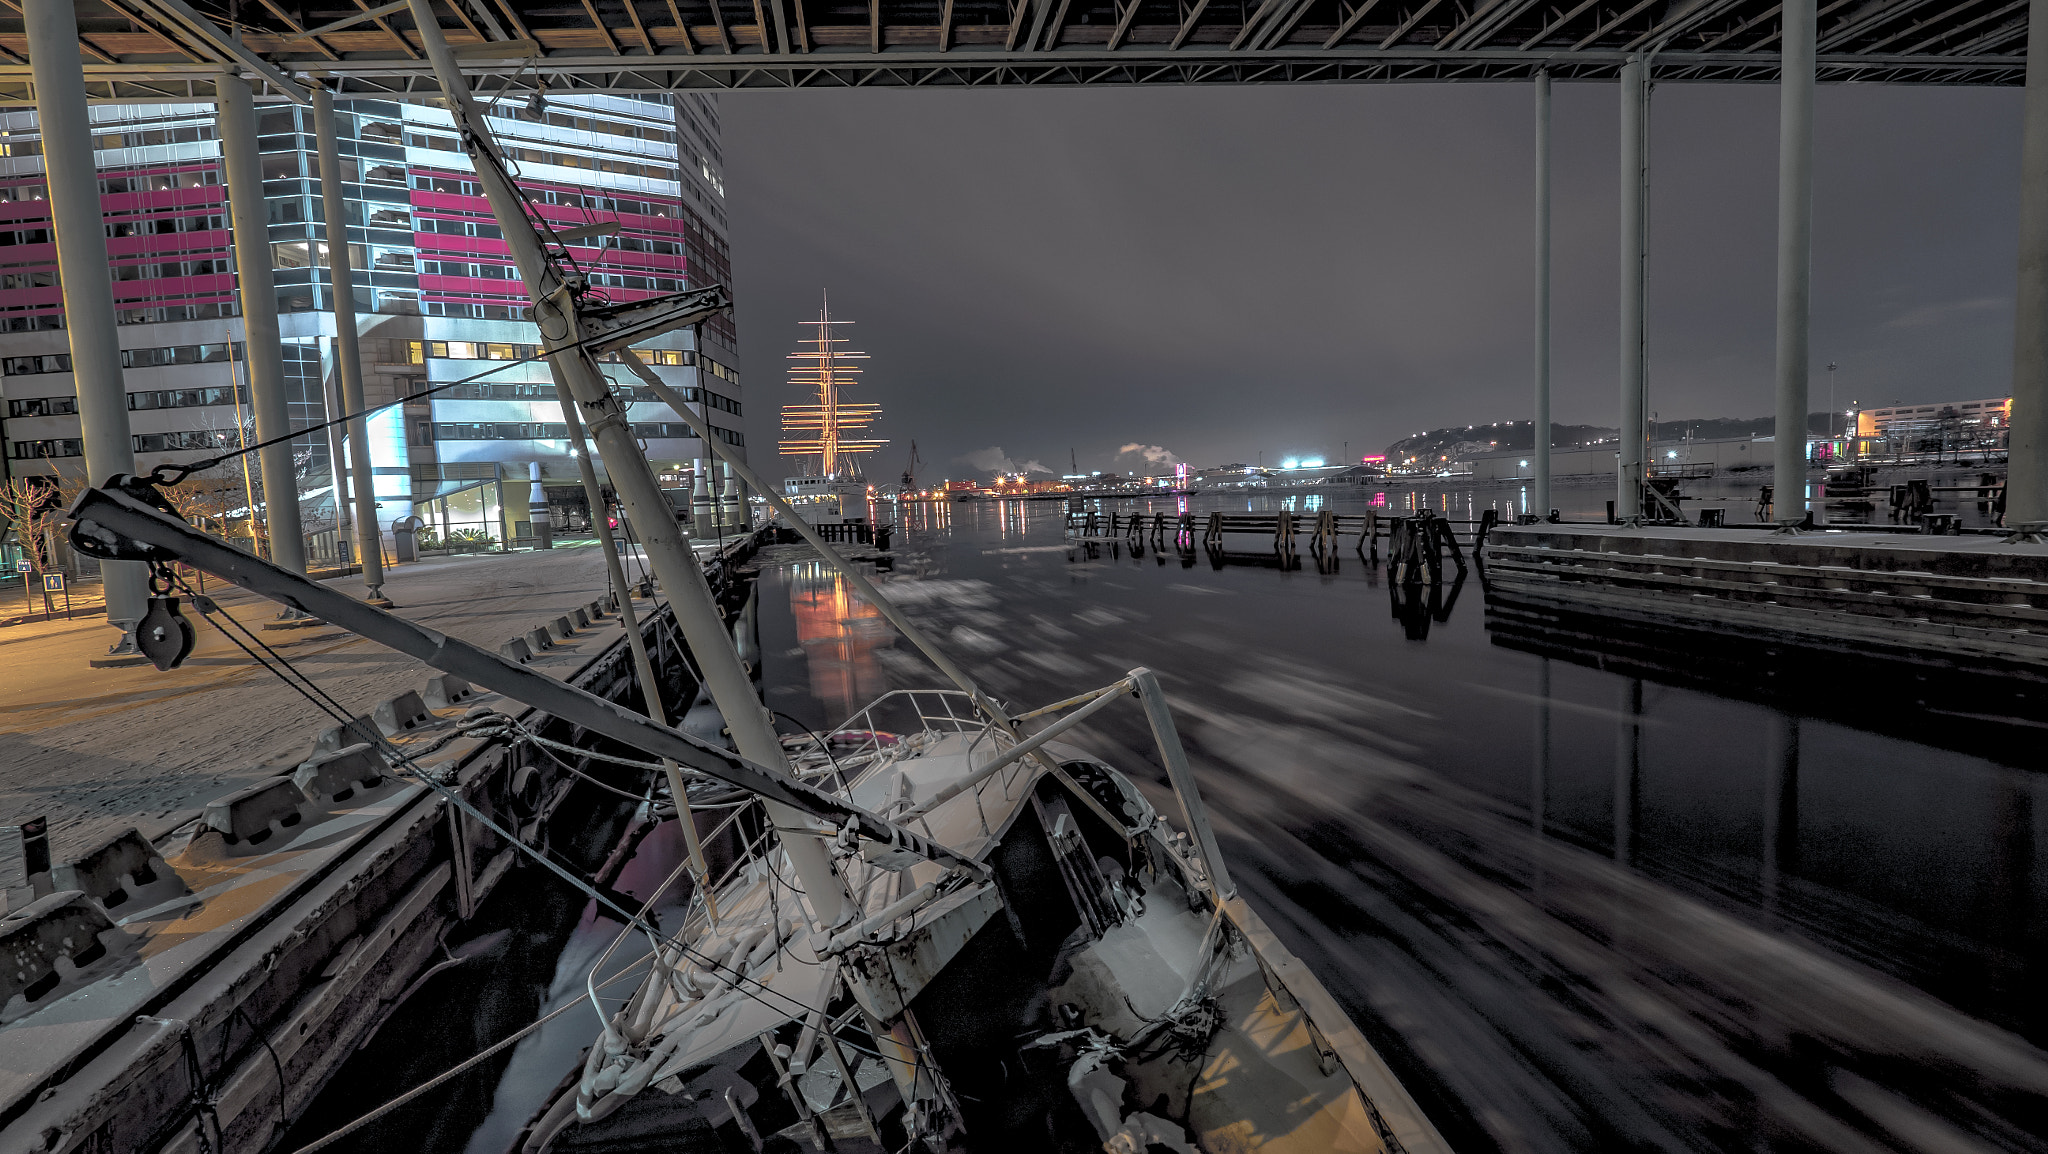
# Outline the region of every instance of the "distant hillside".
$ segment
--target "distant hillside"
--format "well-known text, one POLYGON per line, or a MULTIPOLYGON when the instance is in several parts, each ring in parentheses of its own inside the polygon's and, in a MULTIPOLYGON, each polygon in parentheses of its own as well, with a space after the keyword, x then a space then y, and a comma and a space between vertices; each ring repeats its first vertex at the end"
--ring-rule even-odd
MULTIPOLYGON (((1455 461, 1488 454, 1533 449, 1533 421, 1523 420, 1435 429, 1396 441, 1385 450, 1390 463, 1399 465, 1413 457, 1417 463, 1439 460, 1455 461)), ((1683 439, 1711 440, 1773 435, 1775 417, 1708 418, 1655 422, 1652 437, 1659 441, 1683 439)), ((1560 450, 1616 440, 1619 431, 1613 426, 1552 424, 1552 445, 1560 450)), ((1808 432, 1815 435, 1828 430, 1829 412, 1809 413, 1808 432)))
MULTIPOLYGON (((1491 453, 1530 449, 1534 447, 1533 422, 1522 420, 1436 429, 1393 442, 1385 451, 1390 464, 1404 464, 1412 457, 1419 463, 1438 459, 1459 460, 1491 453)), ((1617 428, 1586 425, 1552 424, 1552 445, 1561 448, 1590 444, 1603 440, 1613 440, 1617 435, 1617 428)))

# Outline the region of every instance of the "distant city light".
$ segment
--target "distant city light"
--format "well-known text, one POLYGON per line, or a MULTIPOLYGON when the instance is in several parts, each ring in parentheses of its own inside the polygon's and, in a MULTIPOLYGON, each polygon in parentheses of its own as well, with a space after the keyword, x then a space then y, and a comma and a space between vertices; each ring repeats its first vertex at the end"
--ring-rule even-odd
POLYGON ((1300 466, 1304 468, 1320 468, 1326 464, 1323 458, 1313 458, 1305 459, 1300 462, 1300 466))
POLYGON ((1300 467, 1301 463, 1298 458, 1286 458, 1281 463, 1281 468, 1286 469, 1294 469, 1300 467))

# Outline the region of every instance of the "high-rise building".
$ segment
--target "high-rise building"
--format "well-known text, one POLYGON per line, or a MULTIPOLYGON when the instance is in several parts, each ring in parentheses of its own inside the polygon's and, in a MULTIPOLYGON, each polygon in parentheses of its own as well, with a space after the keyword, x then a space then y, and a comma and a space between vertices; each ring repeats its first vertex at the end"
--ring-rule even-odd
MULTIPOLYGON (((537 462, 557 527, 575 527, 590 517, 546 363, 506 364, 534 354, 539 338, 527 312, 525 287, 443 108, 361 99, 336 105, 367 405, 380 406, 367 425, 381 530, 412 514, 443 535, 467 530, 502 542, 530 536, 528 478, 537 462), (476 378, 426 396, 430 387, 476 378)), ((313 127, 307 110, 276 104, 261 110, 259 142, 268 237, 232 236, 215 108, 210 104, 93 106, 98 163, 137 466, 190 461, 254 440, 232 244, 264 243, 272 253, 290 419, 301 430, 340 414, 333 309, 313 127)), ((704 95, 633 97, 579 94, 502 104, 490 121, 536 214, 558 229, 616 221, 615 232, 575 242, 570 250, 595 287, 618 303, 730 280, 717 109, 704 95)), ((9 475, 83 475, 84 464, 34 112, 0 112, 0 395, 7 403, 0 438, 9 475)), ((720 439, 743 447, 736 333, 726 315, 693 332, 668 333, 636 353, 704 412, 720 439)), ((340 428, 304 436, 294 447, 303 521, 314 558, 346 556, 350 502, 336 499, 335 461, 347 462, 340 428)), ((687 505, 691 475, 710 455, 686 426, 621 366, 615 377, 635 429, 680 508, 687 505)), ((212 480, 225 493, 258 484, 235 465, 212 480)))

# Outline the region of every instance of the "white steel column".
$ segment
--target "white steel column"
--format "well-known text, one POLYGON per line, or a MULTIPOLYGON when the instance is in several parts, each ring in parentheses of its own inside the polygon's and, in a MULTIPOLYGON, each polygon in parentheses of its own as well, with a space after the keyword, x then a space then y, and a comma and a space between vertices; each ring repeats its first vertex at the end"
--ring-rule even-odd
MULTIPOLYGON (((220 141, 225 165, 249 385, 258 441, 284 437, 291 431, 285 392, 272 254, 262 185, 256 113, 250 86, 241 76, 222 73, 217 80, 220 141)), ((304 574, 306 565, 291 441, 282 441, 258 452, 272 561, 284 568, 304 574)))
MULTIPOLYGON (((68 338, 89 482, 101 485, 116 473, 132 473, 135 468, 100 195, 84 86, 75 13, 72 0, 34 0, 23 8, 43 151, 48 200, 56 244, 66 333, 68 338)), ((124 632, 115 649, 132 652, 132 630, 145 611, 147 572, 140 562, 104 561, 102 568, 108 622, 124 632)))
POLYGON ((1621 239, 1619 417, 1616 517, 1626 521, 1640 517, 1645 431, 1644 419, 1647 376, 1645 306, 1645 270, 1647 239, 1647 66, 1640 56, 1632 56, 1621 70, 1620 87, 1620 235, 1621 239))
POLYGON ((1816 0, 1786 0, 1782 7, 1781 123, 1780 128, 1776 373, 1776 414, 1773 461, 1774 519, 1781 528, 1798 525, 1806 516, 1808 386, 1812 196, 1812 144, 1815 67, 1816 0))
MULTIPOLYGON (((335 327, 336 370, 340 385, 342 413, 362 413, 365 401, 342 175, 332 94, 323 84, 310 84, 323 202, 335 327)), ((367 431, 367 415, 347 422, 348 471, 353 480, 354 525, 367 602, 387 607, 391 604, 383 593, 381 530, 376 506, 374 473, 367 431)), ((337 457, 333 464, 337 506, 342 505, 342 462, 337 457)))
POLYGON ((2048 0, 2031 0, 2029 16, 2029 42, 2023 110, 2015 341, 2009 438, 2009 460, 2005 524, 2048 531, 2048 0))
POLYGON ((1532 460, 1534 467, 1533 511, 1538 518, 1547 519, 1551 511, 1551 229, 1551 80, 1547 70, 1541 70, 1534 80, 1535 128, 1535 266, 1534 399, 1532 460))

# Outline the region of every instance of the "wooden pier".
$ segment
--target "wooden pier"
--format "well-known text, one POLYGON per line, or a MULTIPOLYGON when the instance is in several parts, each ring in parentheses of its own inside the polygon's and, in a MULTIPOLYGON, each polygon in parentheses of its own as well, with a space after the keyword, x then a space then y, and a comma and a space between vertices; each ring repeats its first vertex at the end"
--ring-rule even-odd
POLYGON ((1842 530, 1783 535, 1768 530, 1535 523, 1494 528, 1481 552, 1491 615, 1506 614, 1537 630, 1567 614, 1720 639, 1738 637, 1766 645, 1810 647, 1862 658, 1878 657, 1946 668, 1990 669, 2048 682, 2048 546, 1991 535, 1957 536, 1842 530))
POLYGON ((1347 540, 1360 559, 1378 563, 1381 540, 1386 540, 1389 570, 1397 582, 1435 585, 1447 580, 1447 562, 1461 579, 1466 574, 1466 557, 1454 527, 1471 526, 1474 552, 1498 523, 1491 509, 1472 522, 1447 519, 1426 510, 1410 514, 1386 514, 1373 509, 1360 514, 1341 514, 1325 509, 1310 516, 1289 511, 1168 515, 1164 512, 1123 514, 1113 511, 1108 514, 1069 508, 1065 536, 1075 542, 1111 542, 1191 553, 1201 549, 1217 561, 1233 556, 1281 559, 1283 563, 1296 562, 1304 550, 1325 567, 1334 564, 1338 551, 1347 540))

